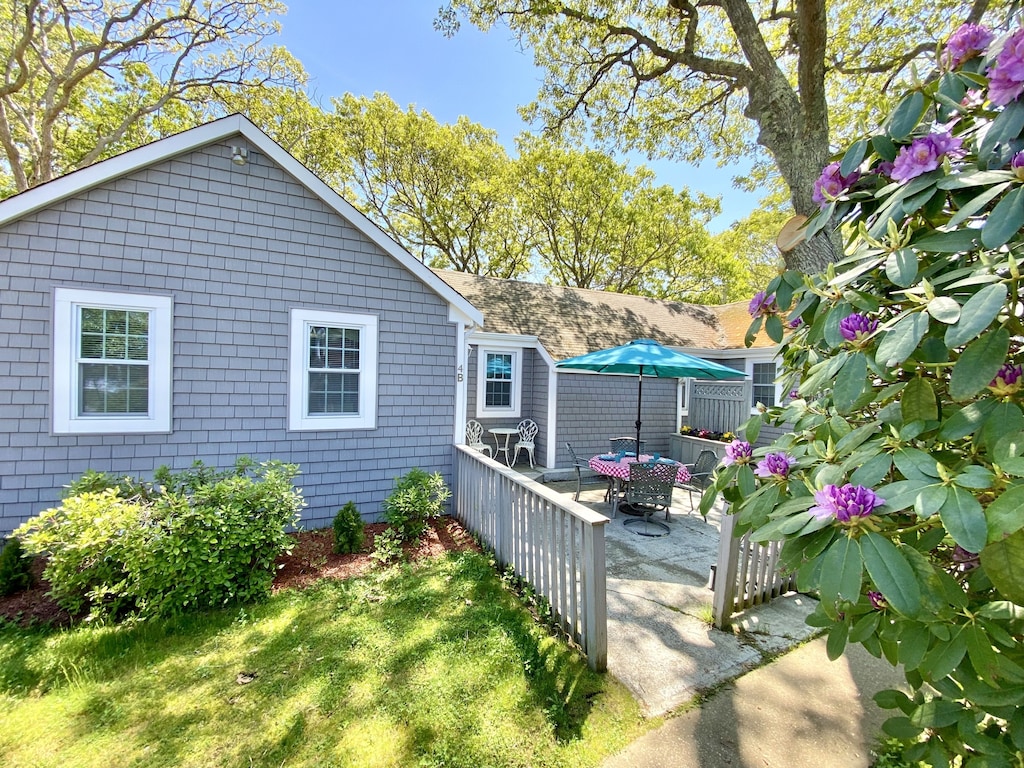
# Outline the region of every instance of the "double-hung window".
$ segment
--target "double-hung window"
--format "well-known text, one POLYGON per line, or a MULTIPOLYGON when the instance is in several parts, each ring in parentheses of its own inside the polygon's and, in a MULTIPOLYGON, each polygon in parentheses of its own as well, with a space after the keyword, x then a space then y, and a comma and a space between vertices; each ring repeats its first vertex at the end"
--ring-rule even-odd
POLYGON ((488 349, 480 348, 479 353, 477 412, 478 417, 499 416, 519 417, 521 408, 522 349, 488 349))
POLYGON ((171 412, 172 298, 164 296, 151 296, 61 288, 56 288, 54 307, 53 429, 56 434, 116 434, 171 431, 171 412))
POLYGON ((294 309, 291 314, 289 428, 295 430, 373 429, 376 425, 377 337, 377 318, 373 316, 310 310, 294 309))
POLYGON ((751 404, 752 408, 756 408, 757 404, 761 403, 768 407, 773 406, 777 403, 776 362, 753 362, 751 371, 752 377, 752 400, 751 404))

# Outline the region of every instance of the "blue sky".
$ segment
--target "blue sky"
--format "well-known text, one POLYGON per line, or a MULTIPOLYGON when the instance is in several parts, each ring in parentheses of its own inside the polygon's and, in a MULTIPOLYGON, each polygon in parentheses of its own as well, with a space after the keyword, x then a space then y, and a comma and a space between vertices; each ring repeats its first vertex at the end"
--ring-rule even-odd
MULTIPOLYGON (((292 0, 283 19, 281 41, 302 63, 311 78, 311 90, 326 108, 331 98, 348 92, 368 96, 385 91, 399 106, 425 110, 442 123, 451 123, 461 115, 493 131, 512 153, 514 136, 529 128, 518 116, 517 107, 534 99, 543 73, 533 66, 531 53, 518 50, 508 31, 498 27, 485 34, 466 22, 455 38, 447 39, 431 26, 441 0, 292 0)), ((656 171, 658 183, 721 196, 723 213, 711 223, 712 230, 721 230, 756 208, 757 196, 731 189, 733 170, 709 164, 696 168, 682 164, 636 158, 656 171)))

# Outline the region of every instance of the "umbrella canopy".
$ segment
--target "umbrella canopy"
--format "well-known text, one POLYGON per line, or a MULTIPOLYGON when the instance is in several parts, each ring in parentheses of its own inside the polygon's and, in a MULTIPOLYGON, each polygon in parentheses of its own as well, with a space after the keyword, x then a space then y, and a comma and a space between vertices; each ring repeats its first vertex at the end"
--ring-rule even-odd
POLYGON ((642 390, 644 375, 662 378, 692 378, 720 380, 745 378, 745 374, 741 371, 688 354, 672 350, 650 339, 639 339, 620 346, 596 351, 557 362, 555 368, 638 375, 637 419, 635 423, 638 454, 640 443, 642 390))

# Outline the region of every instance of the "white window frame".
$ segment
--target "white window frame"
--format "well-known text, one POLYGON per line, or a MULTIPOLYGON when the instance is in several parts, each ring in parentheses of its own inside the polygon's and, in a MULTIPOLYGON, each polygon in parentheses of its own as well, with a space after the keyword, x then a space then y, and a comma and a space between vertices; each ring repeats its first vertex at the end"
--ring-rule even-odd
MULTIPOLYGON (((760 358, 748 358, 746 364, 746 372, 751 381, 751 397, 753 398, 756 386, 768 386, 763 384, 757 384, 754 380, 754 364, 770 364, 774 365, 775 371, 775 378, 773 383, 775 394, 775 405, 781 404, 781 386, 778 381, 778 377, 780 372, 778 359, 771 357, 764 357, 760 358)), ((751 406, 751 413, 757 413, 756 400, 751 406)))
MULTIPOLYGON (((689 405, 692 394, 691 390, 692 378, 687 377, 678 380, 677 391, 677 412, 680 419, 688 417, 689 413, 689 405)), ((681 425, 681 421, 677 426, 677 430, 681 425)))
POLYGON ((171 431, 173 300, 170 296, 143 295, 69 288, 56 288, 54 292, 52 407, 52 426, 54 434, 113 434, 166 433, 171 431), (150 312, 148 350, 149 384, 147 412, 146 416, 103 414, 80 416, 78 398, 79 384, 78 343, 80 332, 80 312, 81 308, 94 308, 150 312))
POLYGON ((372 429, 376 428, 378 361, 378 317, 371 315, 294 308, 290 313, 289 372, 289 431, 318 431, 372 429), (309 327, 317 325, 360 330, 359 411, 355 414, 308 415, 309 392, 307 375, 309 327))
POLYGON ((523 360, 523 349, 518 347, 494 345, 478 346, 477 359, 477 383, 476 418, 501 417, 518 418, 521 414, 522 376, 523 360), (488 354, 512 355, 512 382, 511 405, 507 407, 486 407, 486 362, 488 354))

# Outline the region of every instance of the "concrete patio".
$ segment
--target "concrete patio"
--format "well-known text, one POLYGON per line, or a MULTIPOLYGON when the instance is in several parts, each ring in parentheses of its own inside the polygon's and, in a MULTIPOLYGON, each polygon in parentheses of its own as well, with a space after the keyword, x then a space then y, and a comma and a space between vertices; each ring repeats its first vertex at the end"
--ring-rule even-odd
MULTIPOLYGON (((649 717, 674 711, 690 701, 812 637, 815 631, 804 622, 816 602, 806 596, 793 594, 746 611, 734 618, 734 631, 721 631, 710 626, 712 591, 709 587, 710 570, 717 558, 721 507, 715 508, 706 520, 690 508, 688 492, 676 489, 668 520, 669 534, 656 538, 642 536, 623 526, 626 516, 621 513, 606 526, 608 631, 608 671, 632 691, 649 717)), ((584 485, 579 501, 604 515, 610 515, 610 505, 603 500, 605 485, 599 478, 584 485)), ((574 494, 576 481, 547 482, 548 487, 561 493, 574 494)))

